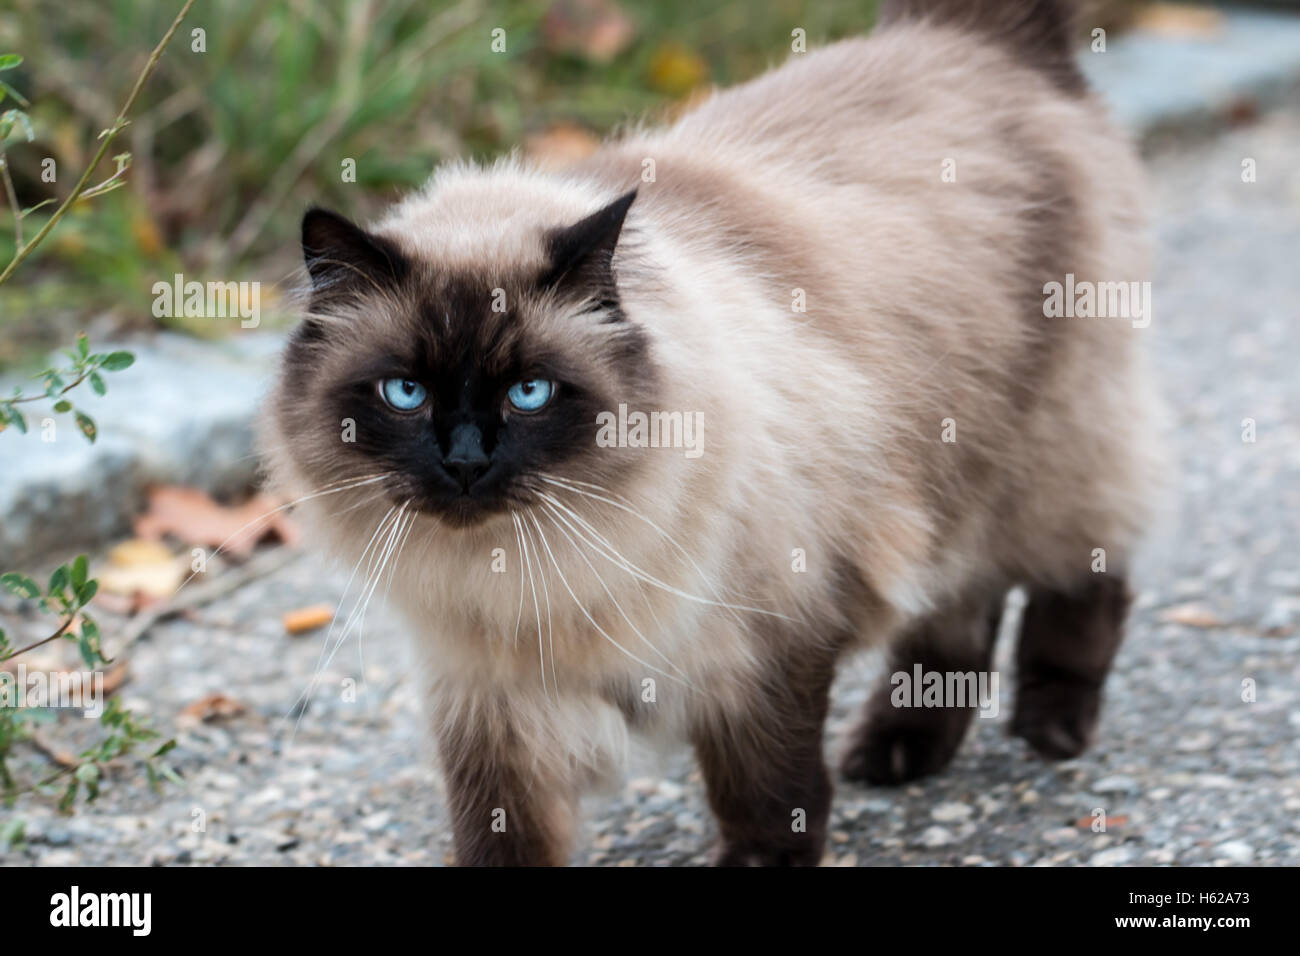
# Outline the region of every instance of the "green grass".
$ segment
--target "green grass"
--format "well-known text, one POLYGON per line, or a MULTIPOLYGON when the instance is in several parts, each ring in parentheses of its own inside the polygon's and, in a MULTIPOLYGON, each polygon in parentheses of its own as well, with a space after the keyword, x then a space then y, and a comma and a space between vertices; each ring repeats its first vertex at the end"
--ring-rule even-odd
MULTIPOLYGON (((635 24, 632 44, 607 64, 547 49, 541 24, 549 3, 496 0, 397 0, 339 3, 322 0, 208 0, 194 9, 144 92, 119 147, 134 154, 128 187, 77 208, 0 297, 0 364, 11 362, 103 313, 129 328, 153 326, 151 285, 179 271, 194 279, 289 278, 297 261, 294 239, 301 210, 314 201, 363 216, 423 181, 438 162, 454 156, 490 157, 561 121, 599 132, 679 99, 695 80, 726 85, 753 75, 789 54, 791 29, 803 27, 811 44, 869 29, 875 2, 624 0, 619 6, 635 24), (495 54, 489 47, 493 27, 506 29, 507 51, 495 54), (341 160, 356 159, 357 183, 342 182, 341 160), (206 53, 190 49, 194 28, 206 30, 206 53)), ((0 17, 0 50, 21 51, 26 63, 6 76, 30 99, 36 142, 9 146, 22 206, 65 191, 95 147, 95 137, 120 106, 147 53, 180 4, 137 0, 62 0, 54 17, 46 0, 16 0, 0 17), (54 189, 40 181, 40 161, 52 155, 59 165, 54 189)), ((6 261, 14 249, 5 209, 0 224, 0 258, 6 261)), ((42 211, 27 219, 29 234, 40 227, 42 211)))

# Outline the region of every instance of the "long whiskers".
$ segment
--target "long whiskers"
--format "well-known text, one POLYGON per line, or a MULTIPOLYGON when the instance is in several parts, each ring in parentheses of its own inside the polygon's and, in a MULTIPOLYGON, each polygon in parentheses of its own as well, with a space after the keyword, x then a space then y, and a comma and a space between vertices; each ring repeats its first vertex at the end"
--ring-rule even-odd
POLYGON ((756 608, 748 608, 725 601, 721 592, 695 560, 689 551, 669 533, 635 508, 627 498, 599 485, 575 479, 560 479, 553 476, 541 475, 542 480, 572 493, 609 504, 631 515, 650 527, 688 561, 721 605, 736 610, 751 610, 784 618, 782 615, 756 608), (604 494, 594 494, 598 491, 604 494))
POLYGON ((571 535, 558 523, 552 515, 548 514, 548 518, 556 529, 566 538, 574 550, 591 571, 623 619, 642 642, 671 668, 685 679, 685 672, 676 665, 653 644, 645 636, 636 626, 625 612, 622 605, 571 535))
MULTIPOLYGON (((537 624, 538 647, 539 653, 539 664, 544 694, 549 699, 547 691, 545 672, 545 662, 541 634, 541 623, 540 606, 537 599, 536 587, 534 582, 531 557, 529 555, 528 541, 524 540, 524 549, 525 565, 528 572, 529 584, 533 599, 535 610, 535 620, 537 624)), ((520 526, 522 534, 522 520, 515 514, 514 519, 520 526)))
MULTIPOLYGON (((543 596, 546 604, 547 618, 547 640, 551 661, 552 684, 558 695, 558 679, 556 674, 553 635, 551 615, 551 609, 545 564, 538 559, 538 576, 543 586, 543 596)), ((532 552, 537 553, 537 547, 530 530, 524 525, 532 552)), ((531 508, 528 513, 532 515, 531 508)))
POLYGON ((540 524, 530 510, 529 515, 533 521, 544 548, 561 582, 583 615, 602 637, 627 657, 651 671, 673 681, 692 687, 689 682, 646 661, 622 646, 600 626, 581 602, 569 584, 553 554, 540 524))
MULTIPOLYGON (((538 491, 538 495, 554 513, 601 557, 628 573, 636 579, 690 601, 729 610, 734 614, 741 611, 769 616, 788 621, 793 621, 788 616, 771 610, 719 600, 714 600, 686 592, 657 578, 639 567, 623 555, 587 521, 553 495, 538 491), (585 530, 580 530, 557 512, 562 511, 585 530)), ((566 490, 612 504, 638 517, 642 517, 634 511, 607 498, 570 488, 566 490)), ((687 555, 713 592, 718 594, 696 562, 687 555)), ((643 519, 653 526, 653 522, 643 519)))
MULTIPOLYGON (((391 473, 386 472, 361 478, 347 479, 327 485, 290 502, 281 505, 250 521, 223 540, 220 544, 208 557, 213 558, 222 553, 227 545, 253 526, 268 520, 275 515, 306 501, 351 490, 390 478, 391 473)), ((177 586, 177 592, 185 587, 200 571, 196 569, 177 586)))
POLYGON ((344 643, 354 624, 364 613, 364 609, 383 569, 380 554, 386 558, 396 537, 405 509, 411 504, 409 500, 403 504, 391 506, 381 518, 356 563, 343 590, 339 605, 341 609, 363 562, 366 563, 364 582, 336 640, 332 640, 340 620, 337 611, 323 642, 311 680, 290 709, 290 713, 297 711, 290 743, 295 736, 299 725, 321 676, 328 667, 337 651, 344 643))
POLYGON ((354 609, 336 643, 325 662, 326 669, 343 645, 351 630, 355 626, 359 629, 363 626, 365 614, 383 576, 387 564, 395 550, 397 542, 404 530, 405 513, 411 502, 408 500, 401 505, 386 534, 382 550, 372 556, 366 584, 363 588, 364 598, 358 600, 359 607, 354 609))

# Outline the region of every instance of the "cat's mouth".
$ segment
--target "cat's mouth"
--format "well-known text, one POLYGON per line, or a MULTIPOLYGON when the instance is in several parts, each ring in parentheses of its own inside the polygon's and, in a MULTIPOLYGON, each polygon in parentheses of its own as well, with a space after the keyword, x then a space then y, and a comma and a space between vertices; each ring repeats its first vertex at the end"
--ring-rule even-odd
POLYGON ((488 491, 480 489, 450 493, 435 493, 415 496, 412 505, 413 509, 435 518, 447 527, 461 529, 476 527, 497 518, 508 518, 512 511, 521 505, 516 496, 499 489, 488 491))
POLYGON ((505 502, 495 497, 491 499, 480 499, 467 494, 423 509, 437 516, 444 524, 454 528, 468 528, 482 524, 495 516, 508 514, 508 509, 505 502))

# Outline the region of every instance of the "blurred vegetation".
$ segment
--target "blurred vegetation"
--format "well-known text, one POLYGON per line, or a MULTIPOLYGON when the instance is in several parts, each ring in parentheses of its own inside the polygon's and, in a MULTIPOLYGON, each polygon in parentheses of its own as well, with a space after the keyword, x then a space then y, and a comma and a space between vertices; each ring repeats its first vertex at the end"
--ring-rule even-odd
MULTIPOLYGON (((697 0, 455 0, 431 4, 424 0, 207 0, 196 7, 145 90, 120 145, 133 156, 127 187, 70 210, 56 237, 31 258, 23 278, 0 292, 0 365, 59 342, 93 318, 115 330, 173 322, 201 334, 220 331, 199 320, 153 318, 151 286, 177 272, 197 281, 262 279, 264 316, 275 311, 275 284, 293 281, 299 213, 313 201, 363 216, 423 181, 438 162, 453 156, 490 157, 556 127, 599 135, 621 122, 686 97, 699 86, 740 81, 785 58, 795 26, 806 30, 809 45, 870 28, 875 0, 848 3, 801 0, 702 3, 697 0), (356 160, 356 183, 342 181, 343 159, 356 160), (505 52, 491 49, 495 28, 505 30, 505 52), (191 31, 201 27, 203 52, 191 31)), ((156 37, 166 28, 180 3, 127 0, 14 0, 0 15, 0 49, 21 49, 26 63, 5 77, 29 100, 35 141, 7 143, 21 207, 62 196, 92 154, 156 37), (51 156, 57 164, 56 183, 41 182, 41 162, 51 156)), ((13 236, 0 227, 0 261, 13 256, 13 236)), ((28 216, 27 228, 39 229, 48 206, 28 216)), ((107 161, 95 179, 113 174, 107 161)))
MULTIPOLYGON (((126 187, 74 208, 17 281, 0 293, 0 367, 24 360, 87 327, 94 337, 167 323, 204 335, 230 329, 224 320, 153 318, 151 286, 181 271, 187 280, 261 280, 263 320, 276 323, 276 293, 295 280, 297 222, 306 205, 315 201, 363 218, 422 181, 439 162, 454 156, 485 158, 525 144, 562 152, 627 120, 686 100, 701 87, 739 82, 788 56, 792 29, 803 28, 809 46, 871 29, 877 0, 405 0, 204 0, 195 7, 146 88, 119 145, 134 156, 126 187), (342 181, 343 159, 356 160, 356 183, 342 181), (505 52, 492 50, 492 31, 505 30, 505 52), (202 53, 191 30, 202 29, 202 53)), ((8 0, 0 13, 0 50, 21 50, 26 62, 4 77, 29 100, 36 141, 6 143, 22 207, 65 195, 75 174, 88 160, 152 46, 180 7, 180 0, 8 0), (49 156, 57 162, 57 182, 41 182, 41 163, 49 156)), ((14 236, 0 226, 0 262, 11 258, 14 236)), ((52 205, 27 217, 34 232, 52 205)), ((1104 0, 1112 8, 1132 5, 1133 0, 1104 0)), ((114 172, 105 160, 95 182, 114 172)))

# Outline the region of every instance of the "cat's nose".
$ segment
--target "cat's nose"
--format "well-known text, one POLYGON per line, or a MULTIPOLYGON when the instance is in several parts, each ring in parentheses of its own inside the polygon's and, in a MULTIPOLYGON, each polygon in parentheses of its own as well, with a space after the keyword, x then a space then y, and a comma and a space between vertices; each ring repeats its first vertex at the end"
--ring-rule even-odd
POLYGON ((443 460, 443 465, 448 474, 460 482, 463 490, 468 491, 472 486, 488 469, 491 461, 482 448, 482 434, 477 426, 470 424, 460 424, 453 428, 450 435, 449 449, 443 460))

